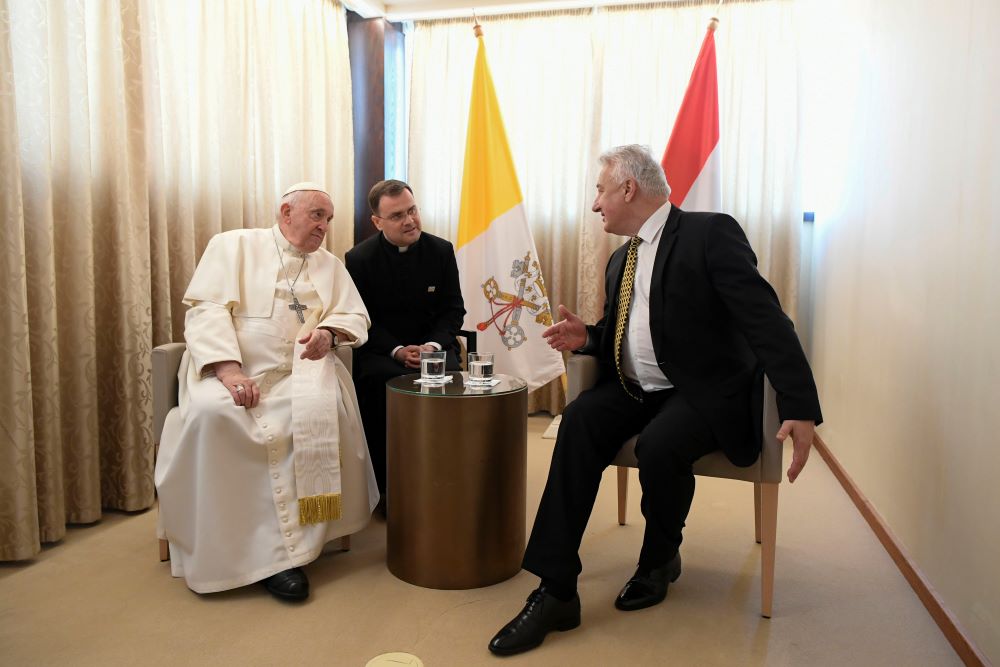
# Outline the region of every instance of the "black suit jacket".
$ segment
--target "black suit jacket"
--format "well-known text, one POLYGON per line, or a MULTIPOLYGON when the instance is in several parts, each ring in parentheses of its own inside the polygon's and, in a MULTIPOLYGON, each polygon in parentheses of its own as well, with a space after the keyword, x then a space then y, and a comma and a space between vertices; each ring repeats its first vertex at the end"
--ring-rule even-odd
MULTIPOLYGON (((822 421, 815 381, 790 319, 784 314, 774 290, 756 269, 756 257, 740 225, 729 215, 710 213, 691 213, 672 207, 662 232, 654 262, 650 291, 650 326, 655 355, 661 370, 693 407, 708 420, 719 445, 734 465, 751 465, 761 449, 762 375, 765 371, 776 391, 780 418, 822 421)), ((588 329, 588 346, 581 351, 599 356, 605 378, 617 380, 613 351, 618 296, 627 250, 627 243, 612 254, 605 273, 606 303, 602 321, 588 329)))
POLYGON ((402 256, 379 232, 346 252, 345 263, 369 312, 371 323, 368 341, 358 352, 388 356, 396 346, 437 342, 444 350, 458 352, 457 334, 461 327, 465 312, 454 249, 450 242, 425 232, 402 256))

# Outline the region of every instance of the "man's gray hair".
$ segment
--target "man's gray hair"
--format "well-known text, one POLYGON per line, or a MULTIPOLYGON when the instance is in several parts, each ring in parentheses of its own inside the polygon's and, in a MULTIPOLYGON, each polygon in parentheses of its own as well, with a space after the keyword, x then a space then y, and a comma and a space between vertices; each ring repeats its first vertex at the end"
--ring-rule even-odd
POLYGON ((630 178, 635 180, 642 192, 652 196, 669 197, 671 191, 662 168, 651 155, 650 149, 646 146, 635 144, 614 147, 600 155, 599 159, 602 166, 610 168, 610 175, 614 182, 619 184, 630 178))
POLYGON ((299 202, 305 191, 301 190, 296 190, 285 195, 279 200, 275 214, 276 221, 280 223, 282 219, 281 206, 286 203, 290 205, 290 207, 295 208, 299 202))

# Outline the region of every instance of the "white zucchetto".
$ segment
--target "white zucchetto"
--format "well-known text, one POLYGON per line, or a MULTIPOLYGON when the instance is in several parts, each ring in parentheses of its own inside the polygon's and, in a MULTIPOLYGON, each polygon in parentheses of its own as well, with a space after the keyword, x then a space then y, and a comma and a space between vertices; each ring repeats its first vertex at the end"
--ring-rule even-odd
POLYGON ((330 196, 323 186, 313 182, 300 182, 290 187, 283 193, 282 198, 296 191, 316 191, 324 193, 329 197, 330 196))

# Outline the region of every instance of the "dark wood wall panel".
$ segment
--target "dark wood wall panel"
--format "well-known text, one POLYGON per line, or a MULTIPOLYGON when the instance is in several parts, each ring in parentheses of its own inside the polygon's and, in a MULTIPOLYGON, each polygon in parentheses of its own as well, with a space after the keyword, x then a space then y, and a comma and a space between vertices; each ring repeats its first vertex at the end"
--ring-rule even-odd
POLYGON ((384 178, 385 168, 384 97, 384 41, 385 21, 381 18, 365 19, 352 12, 347 12, 347 23, 352 82, 355 184, 354 189, 354 228, 356 244, 375 233, 367 201, 367 193, 374 183, 384 178))

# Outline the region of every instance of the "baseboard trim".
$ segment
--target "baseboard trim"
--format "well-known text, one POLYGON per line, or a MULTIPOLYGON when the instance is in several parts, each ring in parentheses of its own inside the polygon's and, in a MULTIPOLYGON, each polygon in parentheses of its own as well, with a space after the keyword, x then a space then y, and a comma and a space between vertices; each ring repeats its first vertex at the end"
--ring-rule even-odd
POLYGON ((815 448, 856 506, 894 562, 965 665, 972 667, 987 667, 991 664, 966 635, 951 612, 947 609, 933 587, 909 557, 882 517, 875 509, 832 453, 827 445, 817 434, 814 440, 815 448))

